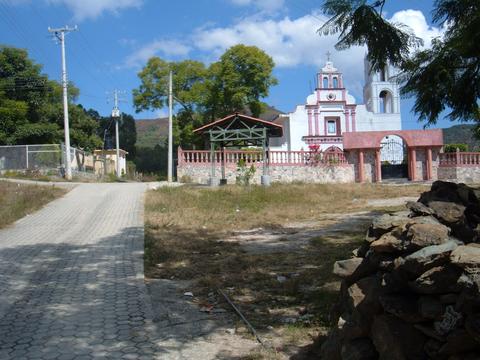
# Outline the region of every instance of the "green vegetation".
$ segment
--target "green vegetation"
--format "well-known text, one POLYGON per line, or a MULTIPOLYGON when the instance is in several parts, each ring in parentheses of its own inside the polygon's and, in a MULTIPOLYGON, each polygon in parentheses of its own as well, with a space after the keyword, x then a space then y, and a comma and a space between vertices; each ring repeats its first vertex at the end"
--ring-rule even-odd
POLYGON ((480 137, 476 136, 477 132, 476 132, 474 124, 463 124, 457 125, 448 128, 443 129, 444 141, 445 144, 467 144, 469 151, 480 151, 480 137))
POLYGON ((468 150, 468 146, 467 144, 463 144, 460 143, 456 144, 448 144, 444 145, 444 152, 449 153, 453 153, 457 151, 457 150, 461 152, 467 152, 468 150))
POLYGON ((52 186, 27 185, 8 182, 0 181, 0 228, 4 227, 42 207, 47 203, 59 197, 65 193, 65 190, 52 186))
MULTIPOLYGON (((60 143, 63 135, 63 110, 61 85, 55 81, 49 80, 47 76, 41 73, 41 65, 35 63, 28 57, 28 53, 24 50, 0 45, 0 145, 25 144, 60 143)), ((83 107, 75 104, 75 100, 78 96, 79 90, 69 83, 69 100, 70 104, 69 111, 71 131, 70 133, 72 145, 89 150, 100 147, 102 143, 100 138, 96 133, 98 123, 89 116, 83 107)))
POLYGON ((215 120, 233 112, 248 109, 253 116, 259 116, 263 111, 265 106, 260 99, 268 95, 270 86, 274 85, 278 82, 272 75, 274 64, 272 59, 261 50, 254 46, 236 45, 225 52, 218 61, 207 67, 201 62, 190 60, 186 60, 178 62, 169 62, 153 56, 139 74, 141 85, 133 91, 134 103, 138 111, 159 109, 165 106, 168 100, 168 76, 170 69, 173 73, 173 90, 176 103, 179 107, 175 119, 175 138, 180 146, 187 148, 197 145, 203 145, 202 139, 194 135, 192 130, 207 122, 215 120))
POLYGON ((480 96, 480 53, 477 48, 480 38, 480 2, 476 0, 438 0, 433 3, 432 19, 434 24, 446 27, 443 38, 433 39, 431 49, 418 50, 415 46, 420 44, 420 39, 416 38, 405 25, 388 23, 383 16, 382 9, 387 0, 325 0, 322 8, 331 18, 318 32, 328 34, 339 33, 339 40, 335 47, 340 50, 356 45, 366 45, 368 49, 368 57, 374 70, 382 70, 389 61, 402 71, 399 81, 403 82, 402 94, 415 98, 414 110, 420 120, 430 124, 435 124, 440 114, 446 109, 450 110, 448 117, 452 120, 480 122, 480 113, 478 100, 480 96))

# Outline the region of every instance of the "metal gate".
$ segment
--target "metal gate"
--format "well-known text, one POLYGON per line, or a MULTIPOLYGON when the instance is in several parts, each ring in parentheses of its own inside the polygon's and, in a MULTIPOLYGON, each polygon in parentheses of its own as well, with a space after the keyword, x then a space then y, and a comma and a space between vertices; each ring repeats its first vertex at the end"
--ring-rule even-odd
POLYGON ((388 136, 381 143, 381 165, 382 177, 383 179, 398 178, 408 178, 408 168, 405 143, 399 136, 388 136))

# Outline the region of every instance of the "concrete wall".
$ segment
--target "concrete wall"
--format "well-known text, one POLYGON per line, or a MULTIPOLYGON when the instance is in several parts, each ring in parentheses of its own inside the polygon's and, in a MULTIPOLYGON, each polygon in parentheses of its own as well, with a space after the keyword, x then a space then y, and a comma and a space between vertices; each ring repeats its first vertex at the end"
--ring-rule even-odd
MULTIPOLYGON (((270 166, 270 172, 271 182, 278 182, 287 183, 294 182, 319 183, 349 183, 355 181, 354 165, 342 165, 340 166, 270 166)), ((179 181, 189 181, 202 184, 207 184, 212 168, 208 165, 204 166, 184 164, 177 167, 177 177, 179 181)), ((226 173, 227 183, 231 184, 235 184, 237 174, 236 167, 226 167, 226 173)), ((260 166, 256 171, 252 182, 259 184, 263 169, 260 166)), ((221 169, 219 165, 216 168, 216 177, 221 178, 221 169)))
POLYGON ((480 167, 476 166, 452 167, 438 167, 438 180, 445 180, 462 183, 480 183, 480 167))

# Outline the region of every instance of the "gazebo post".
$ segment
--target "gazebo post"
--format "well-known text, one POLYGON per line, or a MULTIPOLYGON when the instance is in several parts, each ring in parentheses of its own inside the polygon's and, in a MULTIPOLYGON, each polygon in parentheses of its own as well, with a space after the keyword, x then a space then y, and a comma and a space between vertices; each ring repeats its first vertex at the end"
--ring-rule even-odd
POLYGON ((221 159, 221 174, 220 185, 226 185, 227 183, 225 165, 225 147, 223 141, 221 144, 221 151, 220 155, 221 159))
POLYGON ((263 174, 261 177, 261 184, 264 186, 270 186, 269 165, 269 160, 268 158, 266 148, 267 150, 267 135, 266 128, 263 128, 262 151, 263 149, 263 174))
POLYGON ((210 147, 211 147, 210 151, 211 171, 210 177, 209 180, 209 186, 215 187, 219 184, 218 180, 215 176, 215 170, 216 165, 215 156, 215 142, 213 141, 213 137, 211 133, 210 134, 210 147))

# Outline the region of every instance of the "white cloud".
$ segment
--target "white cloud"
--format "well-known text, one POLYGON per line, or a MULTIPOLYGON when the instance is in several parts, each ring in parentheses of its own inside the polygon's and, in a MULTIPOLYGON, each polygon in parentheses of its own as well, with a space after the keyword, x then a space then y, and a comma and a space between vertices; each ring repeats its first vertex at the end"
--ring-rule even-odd
MULTIPOLYGON (((314 66, 319 69, 324 66, 326 59, 326 52, 330 50, 332 60, 337 68, 344 73, 347 87, 353 91, 357 96, 361 96, 364 81, 363 76, 363 61, 366 49, 362 47, 355 47, 342 51, 335 51, 334 46, 337 41, 337 36, 319 36, 316 31, 328 18, 319 12, 314 12, 308 15, 293 19, 288 16, 278 19, 254 16, 240 20, 230 26, 222 27, 210 25, 195 29, 192 35, 189 39, 177 42, 171 41, 154 42, 143 47, 128 58, 126 62, 127 66, 137 66, 145 62, 151 55, 161 52, 166 55, 185 55, 191 51, 197 52, 197 58, 217 59, 226 49, 237 44, 254 45, 262 49, 273 58, 278 68, 294 68, 300 66, 314 66)), ((426 47, 430 45, 432 38, 443 34, 441 29, 429 26, 421 11, 411 10, 403 10, 394 14, 390 21, 401 22, 411 27, 415 34, 425 40, 426 47)), ((240 5, 250 3, 254 0, 229 0, 240 5)))
POLYGON ((63 4, 73 12, 75 20, 80 21, 90 18, 97 18, 105 12, 111 12, 109 13, 117 14, 120 10, 134 7, 139 8, 143 5, 143 0, 68 0, 45 0, 51 4, 63 4))
POLYGON ((274 12, 279 10, 283 8, 285 4, 285 0, 230 0, 231 3, 238 6, 255 6, 256 8, 266 12, 274 12))
POLYGON ((170 57, 184 56, 188 54, 191 48, 180 41, 172 40, 160 39, 162 40, 156 40, 149 43, 136 50, 132 54, 127 57, 123 66, 128 68, 133 67, 137 67, 142 65, 147 62, 149 58, 153 56, 160 55, 170 57))
POLYGON ((425 47, 430 47, 432 39, 437 37, 441 37, 444 33, 444 29, 442 28, 433 27, 428 24, 424 15, 421 11, 409 9, 396 12, 389 21, 396 23, 402 23, 406 25, 412 29, 415 35, 423 39, 425 47))

